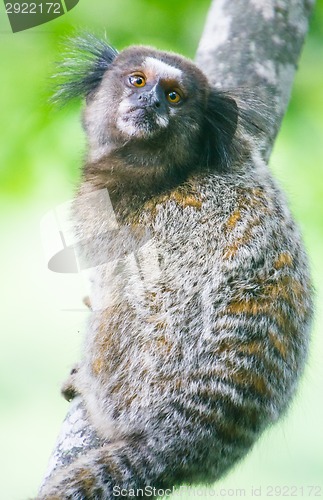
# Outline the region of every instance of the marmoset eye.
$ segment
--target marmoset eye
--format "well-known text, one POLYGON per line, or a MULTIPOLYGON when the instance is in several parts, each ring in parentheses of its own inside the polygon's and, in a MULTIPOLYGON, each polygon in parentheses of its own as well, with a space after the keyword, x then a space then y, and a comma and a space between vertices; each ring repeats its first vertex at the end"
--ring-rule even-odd
POLYGON ((144 87, 146 84, 146 80, 144 76, 140 74, 134 74, 129 77, 129 80, 130 84, 136 87, 144 87))
POLYGON ((174 90, 167 93, 166 97, 169 103, 174 104, 178 104, 182 99, 181 95, 175 90, 174 90))

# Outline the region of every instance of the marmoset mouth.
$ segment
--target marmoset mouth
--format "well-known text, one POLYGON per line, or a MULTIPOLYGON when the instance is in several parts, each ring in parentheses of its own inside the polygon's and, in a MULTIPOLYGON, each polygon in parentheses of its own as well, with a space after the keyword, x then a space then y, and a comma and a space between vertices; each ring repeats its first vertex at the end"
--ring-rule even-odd
POLYGON ((145 104, 146 105, 138 106, 134 106, 129 109, 128 113, 132 115, 136 115, 144 117, 148 116, 149 118, 160 117, 164 117, 165 113, 162 112, 157 109, 153 106, 152 106, 145 104))
POLYGON ((155 114, 154 110, 147 108, 147 106, 136 106, 129 109, 128 114, 132 116, 146 117, 148 114, 148 116, 152 116, 155 114))
MULTIPOLYGON (((161 113, 153 109, 147 109, 147 107, 132 107, 128 112, 123 118, 123 123, 133 127, 137 130, 138 133, 142 133, 144 131, 147 135, 155 132, 162 128, 167 127, 169 122, 168 117, 161 113)), ((132 134, 136 135, 135 129, 132 134)))
POLYGON ((127 115, 124 117, 124 121, 129 122, 133 122, 139 129, 143 126, 146 128, 150 128, 154 129, 159 128, 166 128, 169 123, 169 117, 163 112, 150 106, 136 106, 130 108, 127 115))

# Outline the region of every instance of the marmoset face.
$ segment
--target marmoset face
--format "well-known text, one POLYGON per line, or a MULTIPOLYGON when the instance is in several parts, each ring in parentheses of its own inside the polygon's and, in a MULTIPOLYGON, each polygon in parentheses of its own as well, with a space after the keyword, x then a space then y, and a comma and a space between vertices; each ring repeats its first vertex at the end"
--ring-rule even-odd
POLYGON ((204 74, 193 64, 188 60, 172 54, 161 52, 145 47, 131 47, 121 52, 115 59, 103 77, 101 85, 94 97, 93 103, 89 102, 87 116, 91 117, 92 111, 96 113, 96 120, 100 115, 96 107, 100 104, 101 116, 103 109, 106 120, 104 127, 106 136, 119 137, 124 140, 157 138, 166 133, 167 137, 176 143, 184 136, 198 136, 203 118, 203 109, 206 105, 209 86, 204 74))
POLYGON ((124 76, 124 89, 121 101, 118 107, 118 116, 116 124, 119 130, 126 135, 134 137, 149 137, 168 127, 179 116, 192 120, 194 106, 192 101, 200 100, 201 96, 197 97, 199 81, 194 85, 185 78, 185 73, 177 67, 151 56, 146 56, 141 64, 132 71, 124 76))
POLYGON ((142 46, 133 46, 125 49, 119 53, 111 46, 91 35, 75 39, 74 47, 80 51, 77 59, 67 59, 63 64, 62 80, 55 96, 63 101, 82 95, 86 98, 83 121, 88 141, 88 161, 97 162, 114 152, 123 158, 124 165, 133 164, 143 167, 163 168, 165 172, 174 167, 187 171, 193 168, 213 168, 224 170, 229 168, 233 155, 237 153, 237 143, 234 138, 238 122, 239 110, 235 100, 226 93, 222 92, 211 85, 202 71, 191 61, 179 55, 142 46))

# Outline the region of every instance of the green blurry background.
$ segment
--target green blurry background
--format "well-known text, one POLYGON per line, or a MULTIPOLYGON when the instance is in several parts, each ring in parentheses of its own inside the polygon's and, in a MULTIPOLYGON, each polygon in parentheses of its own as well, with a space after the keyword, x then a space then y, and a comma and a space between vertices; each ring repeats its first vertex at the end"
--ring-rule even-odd
MULTIPOLYGON (((47 268, 40 236, 40 221, 45 213, 72 197, 84 149, 84 139, 79 121, 79 104, 75 103, 62 110, 55 109, 48 102, 55 59, 59 59, 62 37, 70 34, 77 28, 85 27, 99 33, 106 31, 108 38, 119 49, 129 44, 142 43, 177 51, 194 58, 210 0, 179 0, 172 2, 161 0, 81 0, 78 6, 60 19, 31 30, 12 35, 2 2, 0 12, 0 248, 1 255, 0 376, 0 500, 24 499, 36 493, 68 405, 59 395, 60 384, 72 364, 78 357, 83 326, 87 312, 82 309, 81 298, 83 294, 78 276, 51 273, 47 268)), ((309 361, 298 396, 286 418, 267 432, 247 458, 215 487, 223 490, 220 496, 239 496, 237 489, 245 489, 245 497, 252 497, 252 487, 262 488, 262 497, 269 493, 267 486, 304 486, 303 496, 307 497, 309 485, 323 486, 323 399, 322 326, 323 279, 322 252, 323 192, 322 173, 323 141, 323 3, 319 2, 316 7, 296 79, 292 99, 271 159, 271 166, 287 192, 293 212, 301 226, 310 256, 316 290, 316 319, 309 361)), ((193 497, 194 490, 184 498, 193 497)), ((283 496, 277 489, 276 496, 283 496)))

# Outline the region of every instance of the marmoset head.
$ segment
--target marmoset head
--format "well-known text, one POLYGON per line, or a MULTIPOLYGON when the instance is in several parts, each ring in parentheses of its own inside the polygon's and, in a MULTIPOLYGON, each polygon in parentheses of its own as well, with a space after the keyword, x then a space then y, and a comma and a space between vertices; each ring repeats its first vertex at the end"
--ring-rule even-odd
POLYGON ((90 151, 89 156, 92 161, 97 161, 113 151, 125 147, 130 155, 135 151, 137 159, 140 151, 144 151, 149 164, 152 157, 157 158, 156 162, 188 168, 193 164, 197 167, 202 167, 223 169, 229 166, 234 146, 233 140, 237 126, 238 110, 235 100, 224 93, 212 87, 203 73, 193 62, 179 55, 141 46, 128 47, 119 53, 104 41, 89 34, 74 40, 73 45, 76 49, 70 58, 63 63, 63 80, 56 95, 64 100, 77 96, 85 96, 86 102, 83 121, 88 137, 90 151))

